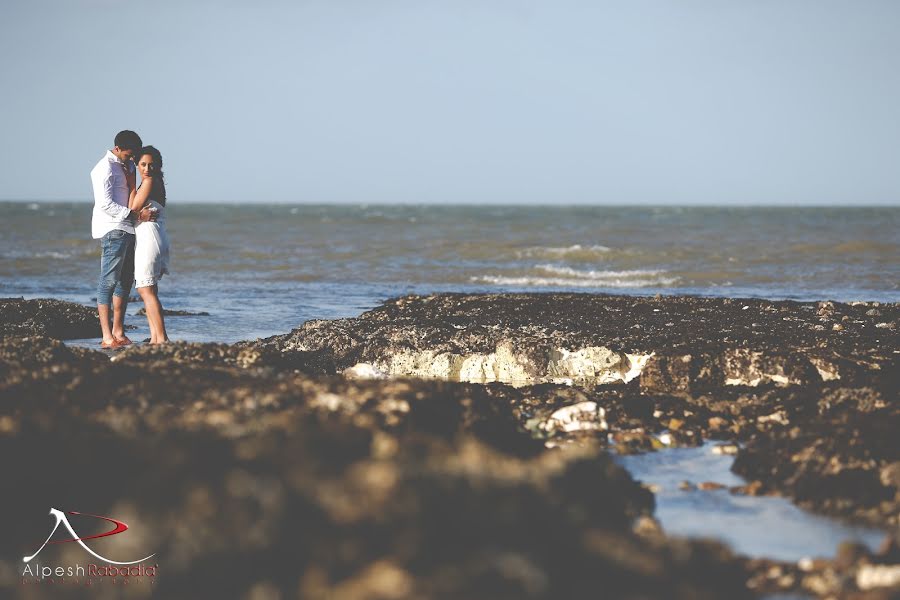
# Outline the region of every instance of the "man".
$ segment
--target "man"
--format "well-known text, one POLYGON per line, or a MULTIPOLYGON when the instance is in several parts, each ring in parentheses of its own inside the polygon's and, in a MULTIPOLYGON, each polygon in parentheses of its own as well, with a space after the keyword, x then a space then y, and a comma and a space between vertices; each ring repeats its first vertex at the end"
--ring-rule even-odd
POLYGON ((134 278, 134 224, 138 221, 154 220, 155 216, 147 207, 139 213, 128 208, 129 196, 135 185, 134 153, 139 151, 142 146, 142 140, 134 131, 124 130, 115 135, 114 145, 91 171, 94 199, 92 222, 92 238, 101 240, 101 267, 97 293, 98 312, 102 333, 101 348, 116 348, 132 343, 124 334, 124 317, 134 278), (110 305, 111 301, 113 305, 113 319, 110 327, 110 305))

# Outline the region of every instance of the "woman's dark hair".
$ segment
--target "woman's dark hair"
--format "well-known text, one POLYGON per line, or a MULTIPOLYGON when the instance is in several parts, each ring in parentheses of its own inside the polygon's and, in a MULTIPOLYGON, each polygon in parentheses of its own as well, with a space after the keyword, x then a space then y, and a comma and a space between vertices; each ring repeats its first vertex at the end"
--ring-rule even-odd
POLYGON ((160 151, 151 145, 142 147, 135 155, 139 163, 141 157, 145 155, 149 155, 153 157, 156 168, 155 177, 158 177, 160 185, 155 185, 151 191, 151 196, 161 204, 165 205, 165 188, 163 168, 163 161, 160 151))

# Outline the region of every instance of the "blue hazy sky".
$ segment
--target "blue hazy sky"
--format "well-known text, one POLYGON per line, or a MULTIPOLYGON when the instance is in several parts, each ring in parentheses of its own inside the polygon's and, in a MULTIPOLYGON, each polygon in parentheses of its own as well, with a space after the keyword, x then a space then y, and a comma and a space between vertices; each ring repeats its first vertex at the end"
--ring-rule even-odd
POLYGON ((4 0, 0 6, 0 199, 90 199, 89 171, 121 128, 134 129, 163 152, 171 200, 235 202, 590 203, 898 204, 900 196, 900 0, 762 0, 414 0, 216 1, 4 0))

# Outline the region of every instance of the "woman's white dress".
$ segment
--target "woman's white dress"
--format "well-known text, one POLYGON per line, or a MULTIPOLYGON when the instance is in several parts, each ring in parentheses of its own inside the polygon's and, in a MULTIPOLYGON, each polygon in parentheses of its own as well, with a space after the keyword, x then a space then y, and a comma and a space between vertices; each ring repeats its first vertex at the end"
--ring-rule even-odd
POLYGON ((140 222, 135 228, 135 287, 144 287, 156 285, 163 275, 169 273, 169 240, 166 230, 166 224, 165 207, 153 199, 146 205, 158 209, 158 216, 156 221, 140 222))

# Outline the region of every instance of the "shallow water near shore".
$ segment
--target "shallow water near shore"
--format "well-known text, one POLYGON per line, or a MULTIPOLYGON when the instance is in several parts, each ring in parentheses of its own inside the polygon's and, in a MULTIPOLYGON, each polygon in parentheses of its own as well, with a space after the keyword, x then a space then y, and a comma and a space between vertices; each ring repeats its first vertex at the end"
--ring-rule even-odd
POLYGON ((734 456, 712 454, 712 442, 699 447, 665 449, 655 452, 615 457, 618 463, 626 468, 635 479, 658 486, 655 515, 667 533, 674 535, 714 538, 725 542, 736 552, 751 557, 762 557, 786 561, 796 561, 806 557, 833 557, 838 544, 845 541, 861 542, 874 551, 886 535, 878 529, 852 526, 802 510, 784 498, 734 495, 727 489, 712 490, 680 489, 679 484, 685 481, 695 484, 708 481, 730 486, 743 485, 745 481, 730 471, 734 456))

